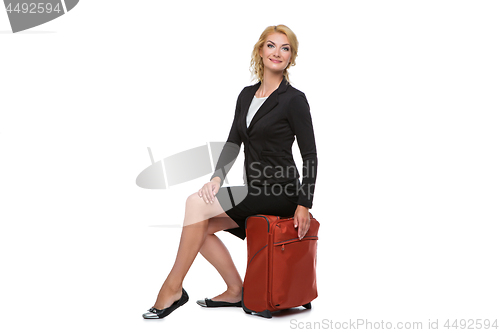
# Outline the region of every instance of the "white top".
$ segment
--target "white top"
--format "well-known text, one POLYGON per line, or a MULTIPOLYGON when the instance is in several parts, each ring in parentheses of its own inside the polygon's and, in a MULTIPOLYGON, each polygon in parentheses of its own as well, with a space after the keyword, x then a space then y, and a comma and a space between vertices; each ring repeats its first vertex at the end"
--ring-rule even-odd
POLYGON ((268 97, 258 98, 254 96, 252 101, 250 105, 246 120, 247 129, 250 124, 252 119, 257 112, 258 110, 265 101, 267 98, 268 97))

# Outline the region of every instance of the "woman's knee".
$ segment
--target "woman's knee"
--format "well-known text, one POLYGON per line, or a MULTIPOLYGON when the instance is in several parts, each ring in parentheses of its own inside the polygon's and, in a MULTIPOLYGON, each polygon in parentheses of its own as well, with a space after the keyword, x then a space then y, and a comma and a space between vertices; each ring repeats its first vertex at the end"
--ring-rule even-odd
POLYGON ((199 208, 203 207, 202 204, 205 204, 203 200, 198 194, 197 192, 188 196, 186 200, 186 208, 199 208))
POLYGON ((195 215, 199 217, 204 219, 208 219, 217 216, 225 215, 224 211, 218 201, 216 197, 214 201, 215 202, 207 204, 202 197, 199 196, 197 192, 188 196, 186 200, 186 213, 190 215, 195 215))
POLYGON ((204 219, 207 219, 214 216, 214 209, 213 204, 208 204, 203 200, 204 199, 197 194, 199 193, 193 193, 187 197, 186 202, 186 213, 190 215, 190 216, 194 215, 204 219))

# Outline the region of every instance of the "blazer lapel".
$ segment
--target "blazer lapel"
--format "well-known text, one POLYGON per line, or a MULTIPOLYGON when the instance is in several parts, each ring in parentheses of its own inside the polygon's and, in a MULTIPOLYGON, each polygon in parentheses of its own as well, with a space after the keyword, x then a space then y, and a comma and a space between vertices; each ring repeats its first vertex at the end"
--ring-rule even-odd
MULTIPOLYGON (((284 76, 279 87, 274 91, 268 97, 258 110, 252 119, 250 124, 247 129, 247 136, 256 122, 258 121, 273 109, 279 102, 279 94, 285 92, 288 85, 287 81, 284 76)), ((246 128, 246 119, 250 105, 256 92, 260 86, 260 82, 255 85, 251 91, 252 92, 245 104, 243 104, 245 112, 244 113, 244 124, 246 128)))
POLYGON ((241 105, 242 109, 241 110, 241 115, 239 120, 239 124, 243 130, 244 135, 245 133, 246 139, 248 139, 248 135, 247 131, 246 120, 249 109, 249 107, 255 94, 257 90, 260 86, 261 82, 259 82, 252 86, 251 86, 247 93, 242 97, 241 105))

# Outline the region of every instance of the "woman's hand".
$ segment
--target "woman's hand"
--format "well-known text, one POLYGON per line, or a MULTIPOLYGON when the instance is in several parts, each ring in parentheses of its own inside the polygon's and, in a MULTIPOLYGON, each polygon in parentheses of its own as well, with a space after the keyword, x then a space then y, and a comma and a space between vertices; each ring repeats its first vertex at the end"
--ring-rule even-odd
POLYGON ((220 181, 221 181, 220 177, 214 177, 211 181, 207 183, 198 191, 198 195, 202 198, 203 198, 206 203, 213 203, 215 196, 218 192, 220 188, 220 181))
POLYGON ((310 225, 310 219, 309 208, 299 205, 298 205, 295 212, 294 217, 294 227, 297 228, 298 226, 298 237, 300 240, 305 236, 309 229, 310 225))

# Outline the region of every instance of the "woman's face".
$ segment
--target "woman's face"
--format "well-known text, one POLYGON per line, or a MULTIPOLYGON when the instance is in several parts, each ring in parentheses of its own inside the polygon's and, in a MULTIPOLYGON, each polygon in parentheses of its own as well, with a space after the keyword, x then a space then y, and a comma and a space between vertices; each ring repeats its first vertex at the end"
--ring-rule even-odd
POLYGON ((281 33, 273 33, 268 35, 267 39, 260 51, 260 55, 262 58, 264 66, 264 71, 269 70, 275 72, 282 72, 288 66, 291 56, 291 48, 288 39, 286 35, 281 33))

